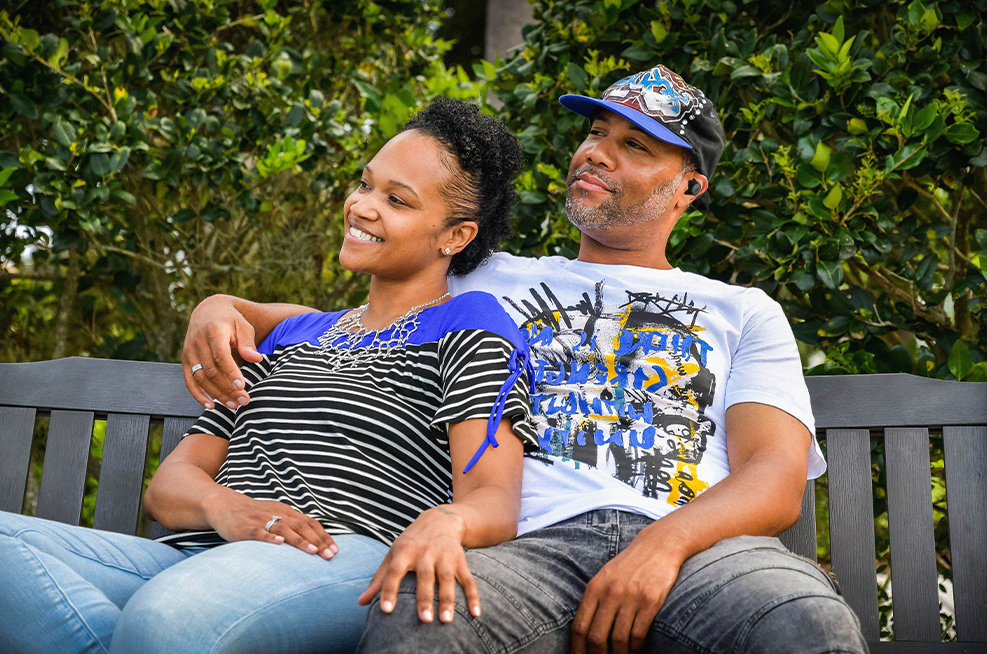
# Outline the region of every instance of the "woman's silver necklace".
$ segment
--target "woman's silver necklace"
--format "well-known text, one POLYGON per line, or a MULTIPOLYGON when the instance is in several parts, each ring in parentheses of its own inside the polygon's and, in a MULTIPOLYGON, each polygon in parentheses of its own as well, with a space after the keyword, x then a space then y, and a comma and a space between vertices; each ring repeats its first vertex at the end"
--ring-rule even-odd
POLYGON ((421 311, 450 297, 451 293, 447 292, 433 300, 414 307, 387 326, 378 330, 369 329, 362 322, 362 317, 369 307, 369 303, 362 305, 352 312, 342 317, 317 339, 323 352, 328 355, 330 370, 338 370, 366 364, 384 357, 393 349, 404 347, 409 337, 419 326, 418 318, 421 311), (373 341, 366 347, 357 347, 365 338, 372 334, 373 341), (389 330, 391 334, 386 338, 381 336, 389 330))

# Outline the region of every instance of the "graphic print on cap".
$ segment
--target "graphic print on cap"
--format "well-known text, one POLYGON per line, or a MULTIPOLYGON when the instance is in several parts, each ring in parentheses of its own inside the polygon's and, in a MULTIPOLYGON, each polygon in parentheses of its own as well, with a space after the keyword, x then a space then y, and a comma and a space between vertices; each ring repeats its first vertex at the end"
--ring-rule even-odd
POLYGON ((621 104, 650 117, 662 123, 681 134, 685 134, 684 128, 691 119, 699 118, 708 100, 699 90, 685 82, 681 76, 665 67, 660 65, 617 81, 605 91, 601 100, 621 104))

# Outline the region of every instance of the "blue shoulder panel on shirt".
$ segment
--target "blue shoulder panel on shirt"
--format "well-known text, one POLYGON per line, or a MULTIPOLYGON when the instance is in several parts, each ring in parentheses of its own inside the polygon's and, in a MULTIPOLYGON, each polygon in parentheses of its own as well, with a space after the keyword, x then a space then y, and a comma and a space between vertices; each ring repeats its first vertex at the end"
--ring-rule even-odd
MULTIPOLYGON (((437 340, 447 333, 465 330, 484 330, 502 336, 516 347, 521 347, 525 342, 517 326, 492 294, 479 291, 470 291, 454 297, 443 304, 423 310, 419 326, 408 341, 417 344, 437 340)), ((282 321, 261 344, 257 349, 261 354, 272 355, 277 347, 306 342, 318 346, 318 338, 348 310, 328 313, 313 312, 296 315, 282 321)))
POLYGON ((258 347, 258 351, 262 354, 271 355, 278 346, 284 346, 304 342, 308 342, 318 346, 318 338, 347 310, 334 312, 309 312, 290 317, 281 322, 258 347))
POLYGON ((480 291, 471 291, 455 296, 445 303, 423 311, 422 315, 426 317, 413 335, 409 338, 409 342, 418 343, 435 340, 447 333, 465 330, 484 330, 502 336, 518 348, 525 343, 517 326, 493 295, 480 291))

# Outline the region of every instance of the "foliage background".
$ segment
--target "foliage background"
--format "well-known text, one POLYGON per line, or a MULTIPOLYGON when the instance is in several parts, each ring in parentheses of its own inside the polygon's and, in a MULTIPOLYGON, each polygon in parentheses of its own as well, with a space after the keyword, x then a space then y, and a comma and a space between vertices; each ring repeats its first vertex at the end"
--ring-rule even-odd
MULTIPOLYGON (((21 361, 71 355, 177 360, 187 314, 200 299, 216 291, 336 309, 359 302, 365 284, 336 265, 342 201, 363 162, 416 109, 437 93, 475 99, 517 130, 529 159, 521 180, 517 235, 506 247, 519 254, 575 254, 578 233, 564 219, 564 175, 585 123, 555 101, 564 92, 598 93, 624 75, 662 61, 706 92, 718 107, 729 142, 714 179, 711 209, 687 214, 671 236, 671 256, 680 267, 737 284, 760 286, 784 305, 801 344, 809 373, 901 372, 972 381, 987 381, 984 266, 987 261, 987 56, 987 0, 819 0, 787 2, 743 0, 539 0, 522 48, 502 62, 476 62, 470 74, 442 62, 450 45, 434 36, 445 16, 440 0, 258 0, 55 0, 32 2, 0 0, 0 21, 0 202, 8 211, 0 239, 0 360, 21 361)), ((940 570, 949 577, 948 522, 943 518, 941 440, 932 446, 940 570)), ((872 453, 879 544, 886 544, 883 446, 875 440, 872 453)))

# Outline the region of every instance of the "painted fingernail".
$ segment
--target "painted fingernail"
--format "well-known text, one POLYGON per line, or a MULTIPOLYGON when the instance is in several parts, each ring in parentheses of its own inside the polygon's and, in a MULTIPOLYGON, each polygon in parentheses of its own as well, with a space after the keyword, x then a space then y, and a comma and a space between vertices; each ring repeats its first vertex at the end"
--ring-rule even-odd
POLYGON ((306 548, 309 552, 315 554, 318 550, 318 548, 313 544, 309 544, 306 548))
POLYGON ((440 620, 446 623, 452 621, 452 612, 447 610, 440 613, 440 620))
POLYGON ((330 545, 328 549, 334 554, 338 552, 338 548, 337 545, 333 544, 331 545, 330 545))
POLYGON ((245 406, 248 402, 247 398, 244 396, 239 396, 237 399, 239 406, 245 406))
POLYGON ((284 542, 284 537, 280 536, 276 536, 274 539, 274 541, 276 544, 280 544, 284 542))
POLYGON ((239 389, 237 390, 242 389, 244 385, 243 381, 239 379, 234 379, 233 384, 234 388, 239 389))
POLYGON ((207 410, 211 410, 214 408, 214 404, 210 402, 204 405, 207 410))
POLYGON ((475 606, 471 607, 471 613, 474 617, 479 618, 480 616, 480 607, 478 606, 475 606))
POLYGON ((229 409, 233 410, 237 409, 237 404, 231 400, 225 403, 225 404, 229 409))
POLYGON ((432 619, 432 614, 431 610, 427 609, 422 612, 421 616, 421 620, 425 622, 430 622, 432 619))
POLYGON ((334 555, 336 553, 332 552, 329 548, 325 548, 327 549, 324 549, 322 555, 327 559, 331 559, 334 555))
POLYGON ((393 609, 393 603, 390 601, 382 601, 380 605, 382 611, 386 613, 390 613, 393 609))

